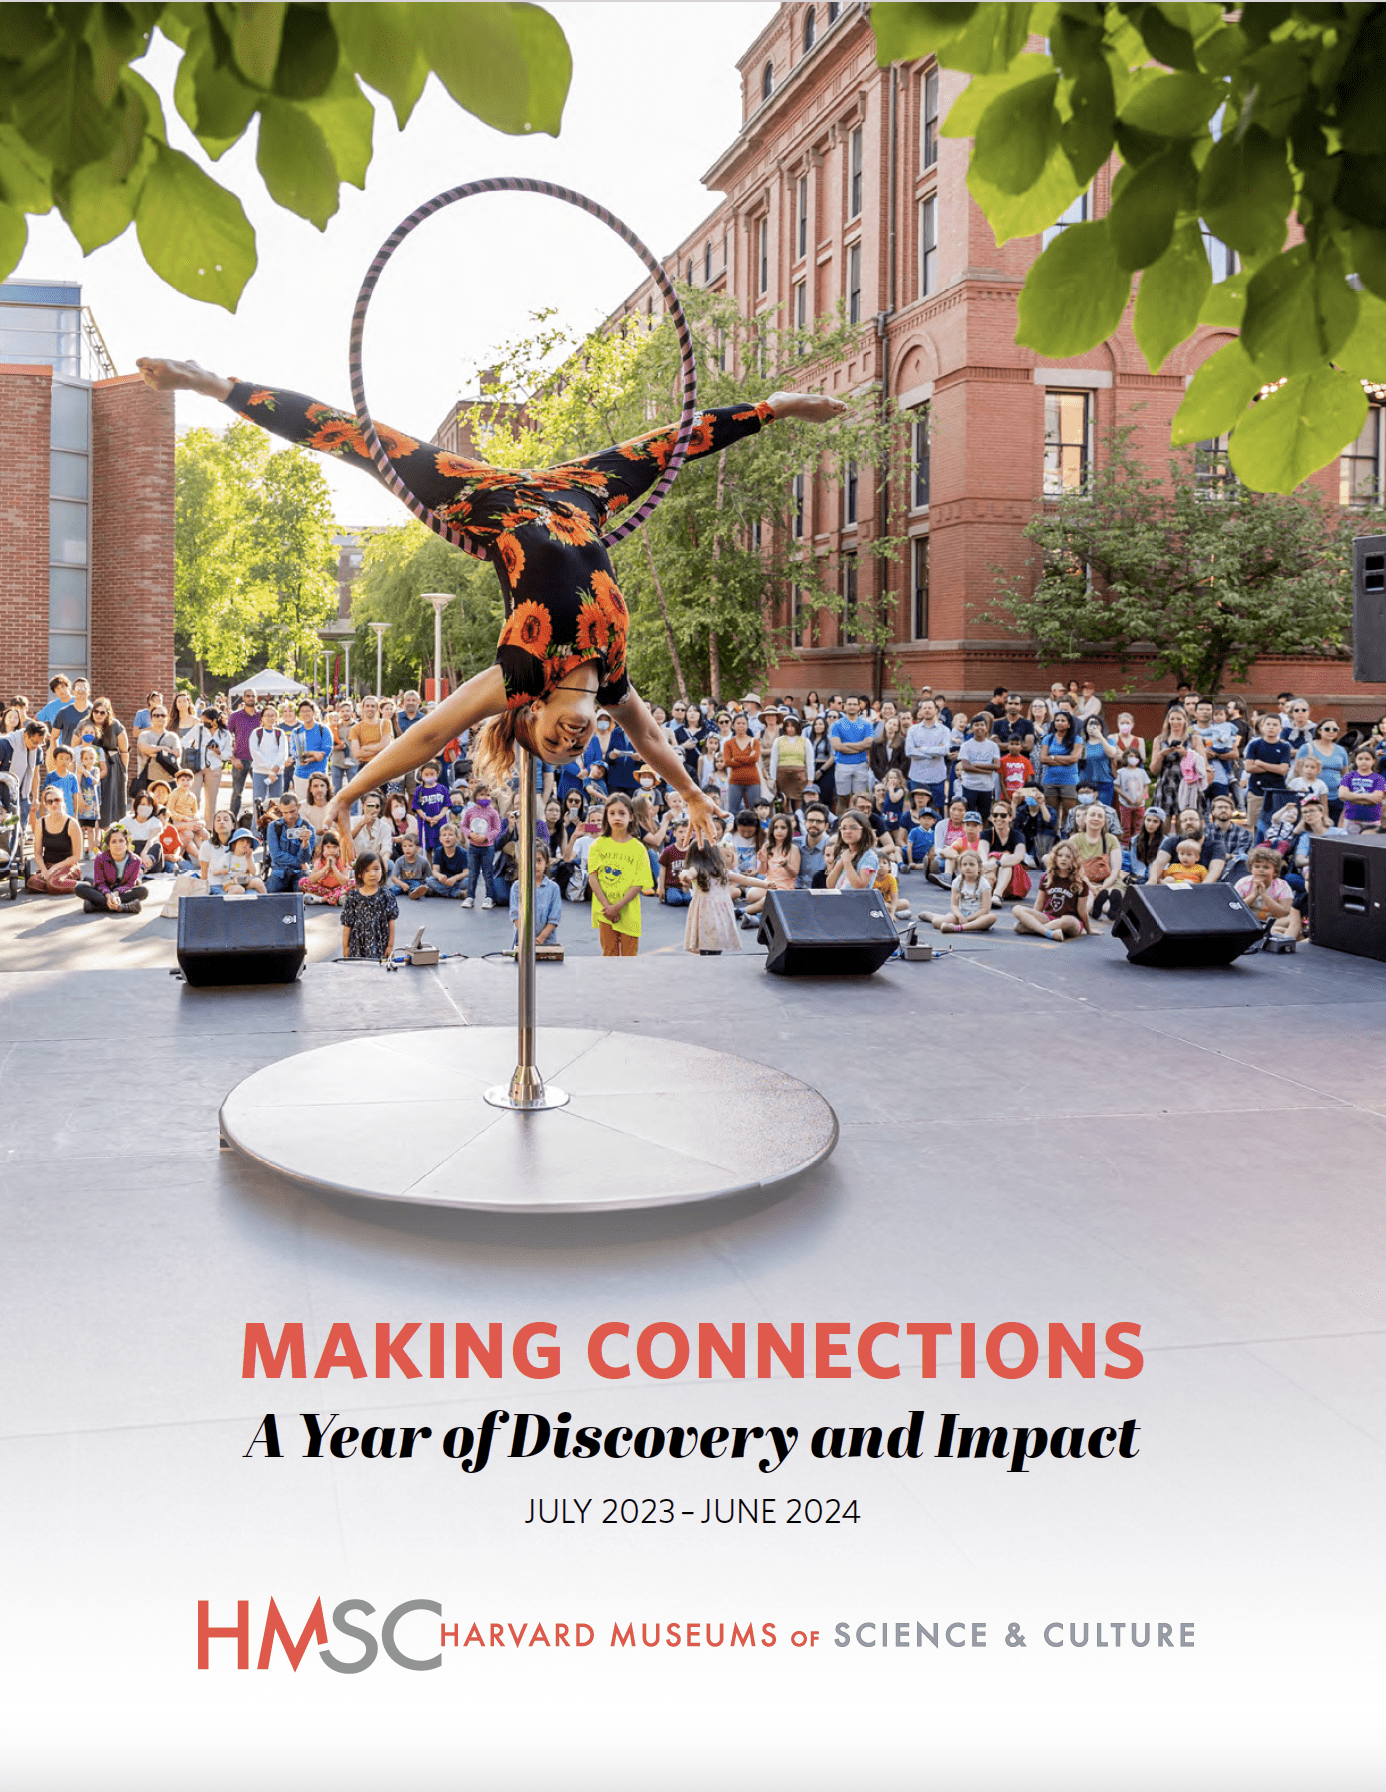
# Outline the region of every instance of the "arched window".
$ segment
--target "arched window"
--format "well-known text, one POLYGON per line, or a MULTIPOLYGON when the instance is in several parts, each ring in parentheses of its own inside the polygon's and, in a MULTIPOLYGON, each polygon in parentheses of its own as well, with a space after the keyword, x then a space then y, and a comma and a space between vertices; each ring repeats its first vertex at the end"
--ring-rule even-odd
POLYGON ((816 40, 816 10, 811 4, 806 10, 804 18, 803 37, 803 46, 805 54, 813 48, 816 40))
POLYGON ((711 238, 705 242, 704 255, 704 284, 710 284, 713 273, 713 252, 711 238))
POLYGON ((773 62, 769 61, 764 68, 762 78, 762 98, 767 99, 771 96, 774 86, 774 69, 773 62))

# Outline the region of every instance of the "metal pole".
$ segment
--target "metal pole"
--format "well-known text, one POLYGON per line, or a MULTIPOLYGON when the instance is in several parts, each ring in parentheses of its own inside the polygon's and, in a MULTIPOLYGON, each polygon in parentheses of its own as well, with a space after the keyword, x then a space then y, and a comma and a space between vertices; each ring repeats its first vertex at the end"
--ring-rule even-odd
POLYGON ((523 1107, 544 1106, 544 1083, 535 1061, 535 850, 536 832, 534 758, 528 750, 519 747, 518 866, 519 906, 517 945, 518 995, 518 1061, 509 1086, 510 1104, 523 1107))
POLYGON ((383 689, 383 675, 382 671, 383 649, 383 631, 378 628, 375 631, 377 635, 377 667, 376 694, 379 699, 383 689))
POLYGON ((442 701, 441 684, 441 630, 442 604, 435 604, 435 652, 434 657, 435 679, 434 702, 435 707, 442 701))

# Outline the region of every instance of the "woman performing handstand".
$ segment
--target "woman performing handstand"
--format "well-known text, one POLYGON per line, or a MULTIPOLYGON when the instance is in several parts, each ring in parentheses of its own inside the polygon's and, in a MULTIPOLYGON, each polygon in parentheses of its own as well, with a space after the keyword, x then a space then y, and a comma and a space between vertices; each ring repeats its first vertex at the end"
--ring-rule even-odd
MULTIPOLYGON (((383 427, 377 431, 390 461, 417 498, 473 542, 494 567, 510 603, 493 666, 476 675, 360 769, 335 798, 330 817, 342 821, 365 792, 421 766, 464 730, 479 729, 474 756, 481 776, 495 783, 511 775, 517 743, 552 764, 579 757, 594 730, 598 704, 611 712, 643 760, 684 797, 699 839, 714 808, 631 685, 626 665, 628 615, 602 535, 614 515, 653 486, 663 470, 678 434, 673 426, 543 471, 504 471, 383 427)), ((219 377, 194 364, 145 357, 136 362, 146 382, 156 390, 189 389, 221 400, 237 413, 291 442, 344 458, 379 476, 355 417, 299 394, 219 377)), ((687 458, 717 453, 776 418, 827 421, 846 406, 823 395, 778 392, 759 404, 703 411, 695 420, 687 458)))

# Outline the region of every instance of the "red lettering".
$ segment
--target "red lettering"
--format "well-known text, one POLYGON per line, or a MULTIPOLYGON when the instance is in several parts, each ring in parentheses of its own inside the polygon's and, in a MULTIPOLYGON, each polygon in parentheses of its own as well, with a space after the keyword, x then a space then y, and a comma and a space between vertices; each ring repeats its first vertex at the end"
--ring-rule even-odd
POLYGON ((485 1639, 474 1621, 464 1641, 462 1646, 469 1646, 474 1642, 480 1646, 485 1647, 485 1639))
POLYGON ((1104 1376, 1116 1379, 1130 1379, 1140 1374, 1143 1368, 1143 1356, 1139 1349, 1122 1341, 1127 1333, 1138 1338, 1141 1326, 1132 1322, 1119 1322, 1107 1328, 1105 1339, 1107 1349, 1124 1360, 1128 1367, 1117 1368, 1108 1363, 1104 1368, 1104 1376))
POLYGON ((407 1346, 413 1335, 421 1329, 418 1322, 409 1322, 392 1338, 388 1322, 377 1322, 375 1329, 375 1378, 386 1379, 390 1377, 392 1364, 400 1368, 407 1379, 421 1378, 421 1372, 407 1353, 407 1346))
POLYGON ((490 1643, 492 1647, 504 1647, 504 1626, 500 1623, 492 1623, 490 1627, 490 1643))
POLYGON ((815 1377, 821 1379, 834 1379, 851 1378, 850 1366, 834 1366, 832 1359, 846 1356, 846 1346, 833 1340, 840 1335, 850 1335, 851 1327, 848 1322, 817 1322, 815 1326, 815 1377))
POLYGON ((870 1376, 880 1379, 897 1378, 901 1372, 898 1365, 880 1365, 874 1357, 874 1345, 877 1338, 884 1335, 899 1336, 899 1326, 889 1322, 877 1322, 864 1329, 858 1342, 858 1360, 863 1370, 870 1376))
POLYGON ((588 1360, 593 1370, 604 1379, 619 1379, 629 1377, 629 1365, 612 1365, 606 1362, 603 1348, 607 1338, 614 1336, 629 1337, 629 1326, 622 1322, 607 1322, 594 1329, 588 1340, 588 1360))
POLYGON ((530 1341, 537 1337, 557 1338, 557 1327, 547 1322, 534 1322, 523 1327, 517 1332, 512 1349, 515 1364, 522 1374, 531 1379, 549 1379, 558 1375, 560 1368, 560 1351, 556 1344, 538 1346, 535 1353, 537 1361, 532 1358, 529 1351, 530 1341))
POLYGON ((1064 1357, 1075 1365, 1083 1378, 1093 1378, 1095 1374, 1095 1324, 1085 1321, 1081 1327, 1081 1347, 1062 1323, 1051 1322, 1048 1329, 1048 1373, 1050 1378, 1061 1378, 1064 1357))
POLYGON ((804 1378, 804 1324, 795 1322, 790 1327, 790 1343, 786 1343, 774 1326, 767 1322, 757 1324, 757 1373, 759 1378, 769 1378, 771 1374, 771 1356, 776 1357, 792 1378, 804 1378))
POLYGON ((279 1639, 289 1659, 291 1667, 295 1673, 305 1653, 310 1639, 325 1647, 328 1640, 321 1599, 317 1600, 301 1634, 296 1643, 292 1640, 275 1602, 271 1597, 257 1665, 258 1670, 265 1670, 269 1668, 275 1637, 279 1639))
POLYGON ((347 1368, 354 1379, 366 1378, 367 1372, 349 1323, 337 1322, 331 1326, 314 1374, 315 1379, 326 1379, 332 1369, 340 1367, 347 1368))
POLYGON ((961 1354, 960 1377, 964 1379, 975 1378, 975 1322, 962 1322, 961 1327, 961 1354))
POLYGON ((690 1353, 689 1340, 682 1329, 671 1322, 656 1322, 643 1328, 637 1341, 637 1361, 644 1372, 653 1379, 669 1379, 678 1376, 688 1364, 690 1353), (653 1359, 653 1341, 661 1335, 667 1336, 672 1340, 674 1348, 673 1359, 669 1365, 661 1368, 653 1359))
POLYGON ((937 1378, 937 1338, 952 1335, 952 1323, 913 1323, 906 1326, 906 1335, 921 1338, 921 1377, 929 1379, 937 1378))
POLYGON ((209 1642, 213 1639, 237 1639, 237 1669, 249 1670, 248 1612, 250 1603, 246 1600, 237 1601, 237 1623, 231 1627, 212 1627, 209 1620, 209 1601, 201 1599, 198 1603, 198 1670, 209 1669, 209 1642))
POLYGON ((254 1379, 257 1356, 267 1378, 280 1378, 287 1357, 292 1377, 301 1379, 306 1377, 306 1368, 303 1325, 298 1322, 287 1323, 282 1327, 277 1349, 271 1354, 266 1325, 256 1322, 246 1322, 242 1374, 243 1379, 254 1379))
POLYGON ((630 1623, 623 1632, 617 1625, 613 1624, 611 1646, 635 1646, 634 1629, 633 1623, 630 1623))
POLYGON ((712 1361, 714 1354, 733 1378, 745 1378, 746 1328, 743 1322, 733 1322, 731 1344, 727 1343, 715 1326, 703 1321, 698 1328, 698 1374, 700 1379, 709 1379, 712 1373, 712 1361))
POLYGON ((449 1628, 445 1625, 440 1625, 441 1636, 440 1641, 440 1646, 447 1645, 450 1637, 453 1646, 458 1646, 459 1626, 455 1625, 449 1628))
POLYGON ((988 1335, 985 1348, 986 1360, 993 1373, 1004 1379, 1019 1379, 1029 1374, 1038 1361, 1039 1349, 1037 1338, 1031 1328, 1018 1322, 1007 1322, 993 1328, 988 1335), (1020 1338, 1022 1345, 1022 1360, 1016 1367, 1007 1366, 1001 1354, 1001 1344, 1011 1333, 1020 1338))
POLYGON ((455 1328, 455 1375, 460 1378, 468 1378, 470 1373, 470 1360, 473 1355, 490 1378, 497 1379, 503 1375, 502 1351, 503 1347, 502 1325, 498 1322, 490 1323, 488 1329, 488 1343, 483 1345, 477 1333, 470 1323, 460 1321, 455 1328))
POLYGON ((444 1326, 442 1322, 429 1322, 429 1375, 431 1379, 441 1379, 444 1375, 444 1326))

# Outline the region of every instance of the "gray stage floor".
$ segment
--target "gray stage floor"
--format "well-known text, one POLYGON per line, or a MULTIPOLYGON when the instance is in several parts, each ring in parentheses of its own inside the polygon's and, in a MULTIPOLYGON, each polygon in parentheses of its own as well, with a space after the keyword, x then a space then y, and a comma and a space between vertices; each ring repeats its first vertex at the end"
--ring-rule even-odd
MULTIPOLYGON (((35 1552, 10 1578, 9 1677, 22 1785, 186 1786, 189 1768, 151 1720, 186 1675, 190 1600, 294 1588, 388 1598, 452 1587, 571 1588, 593 1604, 631 1563, 510 1528, 521 1498, 570 1488, 490 1474, 465 1490, 473 1523, 529 1552, 483 1560, 455 1527, 456 1481, 416 1475, 407 1502, 338 1464, 317 1478, 242 1473, 243 1452, 264 1408, 327 1405, 323 1384, 242 1385, 239 1348, 246 1321, 327 1323, 454 1319, 553 1320, 571 1346, 560 1386, 333 1385, 329 1403, 351 1414, 471 1413, 503 1400, 618 1417, 632 1407, 763 1423, 944 1406, 985 1422, 1053 1422, 1060 1390, 1045 1380, 958 1382, 958 1321, 1139 1322, 1146 1366, 1139 1381, 1062 1386, 1064 1415, 1140 1419, 1146 1449, 1124 1478, 994 1475, 819 1474, 873 1504, 879 1523, 818 1553, 738 1558, 736 1573, 818 1620, 915 1615, 1078 1618, 1197 1617, 1209 1638, 1196 1675, 1121 1658, 1130 1678, 1107 1690, 1032 1646, 1012 1760, 1034 1786, 1098 1787, 1104 1736, 1128 1786, 1367 1786, 1380 1585, 1376 1497, 1386 1441, 1381 1165, 1386 1145, 1386 965, 1311 949, 1195 973, 1137 969, 1107 936, 1064 946, 1000 933, 929 964, 892 963, 868 980, 769 979, 756 953, 700 960, 681 952, 682 916, 649 905, 643 956, 616 964, 595 957, 584 910, 564 905, 568 963, 538 970, 541 1021, 558 1027, 602 1024, 741 1053, 805 1078, 835 1106, 843 1134, 835 1156, 782 1193, 703 1207, 528 1220, 315 1197, 218 1150, 216 1109, 234 1082, 290 1053, 371 1030, 512 1024, 514 967, 478 956, 509 941, 503 915, 419 903, 431 940, 473 956, 415 972, 334 963, 337 917, 317 912, 305 977, 289 989, 198 992, 173 979, 172 923, 71 917, 66 903, 0 904, 0 1309, 9 1384, 1 1452, 12 1534, 35 1552), (586 1369, 581 1341, 600 1319, 681 1321, 952 1320, 936 1383, 602 1384, 586 1369), (81 1666, 48 1680, 78 1609, 122 1609, 149 1652, 84 1689, 81 1666), (71 1699, 102 1716, 45 1753, 71 1699), (1080 1732, 1091 1777, 1064 1765, 1080 1732)), ((909 1699, 889 1674, 861 1681, 834 1658, 774 1694, 803 1748, 779 1779, 746 1730, 739 1745, 768 1785, 837 1786, 914 1758, 909 1699), (861 1709, 872 1745, 822 1717, 830 1700, 861 1709)), ((1010 1747, 978 1766, 978 1725, 992 1726, 1009 1656, 996 1648, 932 1715, 934 1762, 950 1787, 996 1786, 1010 1747)), ((642 1558, 641 1578, 690 1598, 728 1572, 692 1538, 642 1558)), ((653 1678, 620 1719, 631 1757, 680 1711, 687 1685, 653 1678)), ((199 1706, 226 1756, 198 1785, 242 1784, 256 1756, 230 1702, 199 1706)), ((524 1773, 481 1746, 479 1784, 523 1787, 563 1776, 564 1740, 536 1736, 524 1773)), ((341 1738, 309 1759, 354 1786, 392 1760, 341 1738)), ((664 1785, 707 1784, 719 1731, 709 1733, 664 1785)), ((595 1682, 562 1706, 577 1735, 603 1705, 595 1682)), ((291 1717, 260 1714, 283 1764, 296 1759, 291 1717)), ((409 1720, 424 1740, 453 1720, 441 1698, 409 1720)), ((497 1716, 515 1715, 520 1681, 487 1686, 497 1716)), ((784 1493, 822 1491, 805 1463, 784 1493)))

